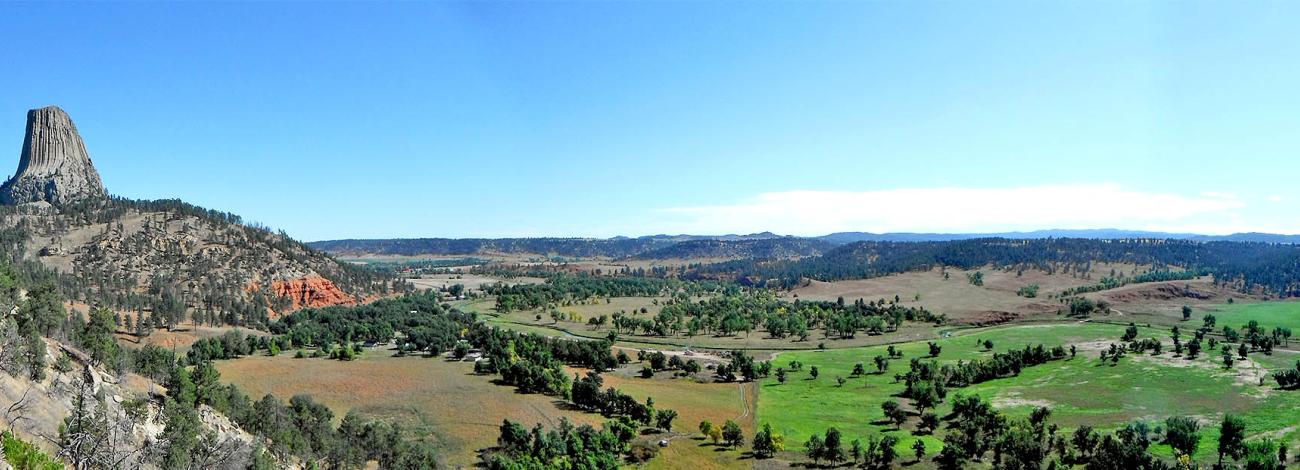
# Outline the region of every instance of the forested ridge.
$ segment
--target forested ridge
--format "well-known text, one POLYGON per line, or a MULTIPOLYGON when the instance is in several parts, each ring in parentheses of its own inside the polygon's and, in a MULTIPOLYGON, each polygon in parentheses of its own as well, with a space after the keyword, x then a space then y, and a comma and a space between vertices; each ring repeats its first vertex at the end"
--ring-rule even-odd
POLYGON ((471 255, 489 252, 510 253, 521 253, 581 257, 625 257, 674 244, 674 240, 650 237, 614 239, 564 238, 525 238, 490 239, 482 238, 452 239, 444 238, 337 240, 310 242, 310 246, 324 251, 339 254, 415 255, 471 255))
POLYGON ((80 201, 55 209, 21 206, 0 206, 0 257, 12 264, 20 278, 55 285, 64 298, 136 313, 135 318, 165 319, 155 324, 172 324, 183 315, 202 323, 265 327, 267 309, 286 310, 289 300, 278 296, 271 288, 273 281, 319 274, 345 292, 360 298, 406 288, 392 283, 391 276, 335 260, 331 255, 310 247, 281 232, 247 222, 235 214, 201 208, 178 200, 141 201, 113 197, 80 201))
POLYGON ((713 258, 736 258, 781 259, 819 255, 833 248, 834 244, 822 240, 788 237, 778 238, 747 240, 688 240, 638 254, 633 258, 651 260, 713 258))
POLYGON ((816 239, 779 236, 769 233, 746 235, 704 236, 682 235, 660 235, 631 238, 575 238, 553 237, 488 239, 484 238, 451 239, 445 238, 385 239, 351 239, 310 242, 308 246, 331 253, 342 255, 368 254, 375 255, 470 255, 490 253, 530 254, 569 257, 591 257, 655 259, 736 256, 765 258, 792 255, 806 256, 829 249, 834 244, 816 239))
POLYGON ((1130 263, 1149 266, 1156 272, 1170 269, 1197 270, 1214 276, 1216 282, 1249 291, 1259 291, 1284 297, 1300 295, 1300 245, 1236 242, 1200 242, 1183 240, 1149 239, 1098 240, 1094 239, 1012 239, 991 238, 938 242, 858 242, 839 247, 821 256, 794 260, 740 260, 696 266, 687 276, 702 278, 754 278, 765 284, 792 287, 809 278, 826 281, 869 278, 911 271, 943 267, 970 269, 991 265, 1001 268, 1038 269, 1048 272, 1085 267, 1095 262, 1130 263))

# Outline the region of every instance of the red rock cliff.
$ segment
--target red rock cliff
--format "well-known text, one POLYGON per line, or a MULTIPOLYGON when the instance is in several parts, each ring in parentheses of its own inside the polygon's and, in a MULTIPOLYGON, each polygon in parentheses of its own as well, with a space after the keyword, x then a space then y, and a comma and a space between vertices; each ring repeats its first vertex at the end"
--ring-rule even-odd
POLYGON ((303 308, 353 304, 356 303, 356 299, 341 290, 329 280, 318 276, 308 277, 283 281, 273 281, 272 290, 276 296, 287 297, 291 299, 291 306, 286 313, 303 308))

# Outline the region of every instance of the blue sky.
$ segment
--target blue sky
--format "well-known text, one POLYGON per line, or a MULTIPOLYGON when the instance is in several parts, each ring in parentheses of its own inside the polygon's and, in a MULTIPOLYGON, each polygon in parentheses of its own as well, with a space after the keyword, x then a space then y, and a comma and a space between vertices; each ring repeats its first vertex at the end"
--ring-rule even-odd
POLYGON ((57 103, 72 115, 110 192, 134 198, 172 198, 234 212, 308 240, 351 237, 590 236, 771 231, 804 235, 836 231, 979 231, 1105 227, 1224 233, 1251 230, 1300 233, 1300 193, 1300 9, 1295 2, 896 2, 557 2, 352 4, 330 3, 0 3, 0 156, 7 151, 16 167, 26 109, 57 103))

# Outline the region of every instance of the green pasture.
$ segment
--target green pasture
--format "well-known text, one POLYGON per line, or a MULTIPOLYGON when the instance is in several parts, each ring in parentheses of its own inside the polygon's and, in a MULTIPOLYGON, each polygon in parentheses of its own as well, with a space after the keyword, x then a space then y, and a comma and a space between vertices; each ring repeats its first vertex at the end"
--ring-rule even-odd
MULTIPOLYGON (((987 339, 994 342, 993 352, 1040 344, 1047 346, 1080 344, 1078 356, 1024 369, 1021 375, 949 391, 949 399, 936 411, 942 417, 955 394, 979 394, 1012 416, 1023 416, 1039 405, 1052 409, 1052 421, 1067 431, 1084 424, 1108 431, 1133 420, 1146 420, 1160 426, 1167 416, 1192 415, 1213 428, 1227 411, 1244 416, 1250 434, 1293 440, 1300 436, 1296 428, 1300 414, 1300 391, 1278 391, 1270 377, 1262 388, 1254 377, 1263 369, 1293 367, 1298 354, 1280 351, 1271 356, 1253 353, 1250 363, 1239 363, 1231 370, 1224 370, 1217 351, 1192 360, 1174 358, 1170 346, 1159 357, 1128 355, 1116 365, 1100 363, 1097 348, 1119 340, 1124 326, 1092 323, 1066 323, 1047 325, 1026 325, 967 331, 937 341, 942 347, 939 362, 970 360, 992 354, 977 343, 987 339)), ((913 440, 925 439, 929 454, 939 450, 941 436, 913 436, 917 418, 913 415, 900 431, 885 421, 880 404, 892 397, 903 390, 903 384, 894 382, 893 374, 906 372, 910 358, 928 356, 925 340, 896 346, 905 356, 891 361, 889 371, 876 376, 872 359, 887 352, 884 346, 832 350, 781 353, 773 365, 788 368, 792 359, 804 363, 803 371, 791 374, 783 385, 772 376, 761 382, 757 424, 769 423, 785 436, 790 450, 800 450, 811 433, 821 433, 832 425, 845 434, 846 442, 872 434, 892 434, 900 438, 899 453, 910 455, 913 440), (861 362, 869 372, 865 377, 849 378, 854 364, 861 362), (810 380, 809 368, 816 365, 820 370, 819 379, 810 380), (849 379, 841 388, 835 380, 838 375, 849 379)), ((1217 428, 1204 431, 1198 459, 1210 459, 1217 441, 1217 428)), ((1141 336, 1168 340, 1168 331, 1163 328, 1141 328, 1141 336)), ((1158 444, 1152 451, 1168 456, 1169 448, 1158 444)))

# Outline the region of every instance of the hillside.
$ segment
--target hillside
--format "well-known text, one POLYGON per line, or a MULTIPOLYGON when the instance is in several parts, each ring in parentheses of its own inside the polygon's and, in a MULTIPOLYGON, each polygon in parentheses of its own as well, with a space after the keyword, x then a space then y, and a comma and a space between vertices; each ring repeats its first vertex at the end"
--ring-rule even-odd
POLYGON ((790 238, 765 232, 756 234, 711 236, 691 235, 656 235, 633 238, 624 237, 602 238, 573 238, 551 237, 527 238, 480 238, 350 239, 308 242, 308 246, 339 256, 384 255, 417 256, 515 254, 528 254, 549 256, 622 258, 635 257, 682 243, 713 241, 755 241, 790 238))
POLYGON ((693 274, 702 277, 748 277, 770 280, 787 287, 794 286, 806 279, 827 281, 870 278, 899 273, 943 267, 974 269, 989 265, 1001 268, 1026 269, 1033 268, 1047 272, 1088 270, 1096 262, 1123 263, 1150 266, 1157 271, 1174 268, 1200 271, 1214 276, 1216 282, 1246 291, 1289 297, 1300 295, 1300 245, 1236 242, 1200 242, 1184 240, 1150 239, 1099 240, 1095 239, 1016 239, 988 238, 937 242, 860 242, 843 245, 820 256, 794 260, 763 261, 759 260, 737 260, 700 266, 693 274))
POLYGON ((0 197, 8 203, 0 208, 0 256, 18 266, 24 277, 54 283, 69 300, 112 307, 120 310, 166 314, 169 325, 188 313, 204 323, 264 324, 267 316, 303 307, 350 303, 388 291, 387 277, 340 262, 285 235, 244 223, 236 214, 204 209, 175 200, 139 201, 107 196, 76 128, 66 113, 54 106, 30 111, 24 145, 16 174, 0 187, 0 197))
POLYGON ((636 259, 653 260, 679 259, 683 260, 707 258, 713 259, 724 258, 784 259, 819 255, 835 246, 830 243, 813 239, 787 237, 749 240, 693 240, 680 242, 666 247, 653 250, 636 255, 636 259))
POLYGON ((380 275, 340 262, 281 233, 244 225, 234 215, 213 213, 176 201, 144 202, 115 199, 77 204, 57 210, 38 206, 6 206, 0 209, 0 230, 3 234, 1 249, 12 262, 23 262, 30 269, 45 268, 69 298, 90 304, 99 303, 125 310, 152 308, 166 297, 176 299, 192 309, 217 315, 213 322, 252 324, 262 322, 267 307, 279 313, 301 307, 347 303, 383 292, 387 286, 380 275))
MULTIPOLYGON (((4 407, 5 429, 50 455, 58 454, 76 468, 166 468, 169 461, 158 457, 180 445, 167 430, 181 419, 170 404, 162 399, 165 390, 151 379, 134 372, 115 372, 93 358, 94 354, 74 345, 48 338, 26 340, 20 335, 22 315, 16 320, 0 314, 0 349, 8 353, 0 353, 0 402, 4 407), (40 354, 20 353, 40 347, 40 354)), ((203 405, 183 417, 202 438, 203 446, 187 451, 193 463, 224 469, 246 468, 259 447, 258 440, 211 407, 203 405)))
POLYGON ((969 240, 984 238, 1033 239, 1052 238, 1080 238, 1105 240, 1137 238, 1167 239, 1203 241, 1227 241, 1300 244, 1300 235, 1289 235, 1253 232, 1224 235, 1208 235, 1189 233, 1112 229, 1047 229, 1021 232, 974 233, 915 233, 903 232, 881 233, 859 232, 840 232, 821 236, 816 238, 838 244, 844 244, 865 241, 909 242, 969 240))

